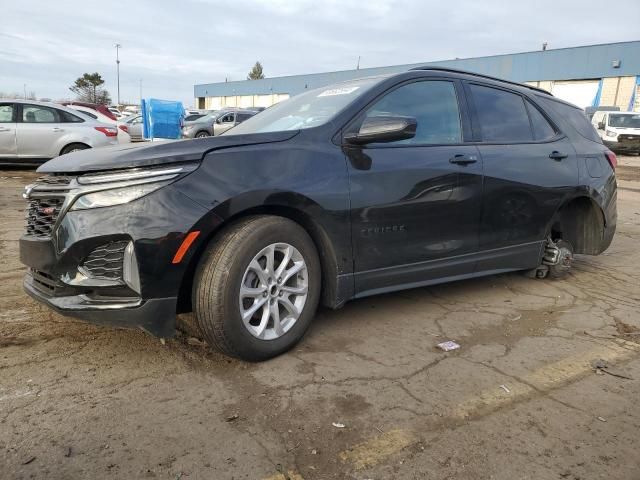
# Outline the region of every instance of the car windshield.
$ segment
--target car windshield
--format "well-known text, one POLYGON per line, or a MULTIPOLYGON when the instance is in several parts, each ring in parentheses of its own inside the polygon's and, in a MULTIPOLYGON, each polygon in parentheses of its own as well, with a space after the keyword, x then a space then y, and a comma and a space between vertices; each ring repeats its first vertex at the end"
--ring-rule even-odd
POLYGON ((610 114, 609 123, 609 127, 622 128, 640 128, 640 114, 635 115, 610 114))
POLYGON ((312 90, 296 96, 272 106, 249 119, 224 134, 229 135, 294 130, 310 128, 324 124, 331 120, 348 105, 379 81, 379 78, 366 78, 312 90))

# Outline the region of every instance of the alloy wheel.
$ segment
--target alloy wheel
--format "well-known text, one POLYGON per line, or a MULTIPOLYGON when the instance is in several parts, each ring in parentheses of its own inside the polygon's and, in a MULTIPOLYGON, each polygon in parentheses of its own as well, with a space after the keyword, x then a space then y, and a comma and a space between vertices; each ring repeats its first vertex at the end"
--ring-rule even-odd
POLYGON ((292 328, 299 318, 306 303, 308 292, 308 275, 307 266, 301 253, 294 247, 286 243, 275 243, 266 247, 256 254, 245 270, 240 287, 239 296, 240 315, 245 326, 252 335, 263 340, 271 340, 279 338, 292 328))

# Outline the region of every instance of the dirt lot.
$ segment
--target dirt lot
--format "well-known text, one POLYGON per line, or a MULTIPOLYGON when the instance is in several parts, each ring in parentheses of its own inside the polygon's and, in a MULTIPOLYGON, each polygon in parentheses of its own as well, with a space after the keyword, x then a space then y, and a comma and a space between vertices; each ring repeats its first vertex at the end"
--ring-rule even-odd
POLYGON ((534 280, 511 274, 386 295, 352 302, 340 311, 322 311, 306 339, 293 352, 263 364, 248 364, 218 355, 184 335, 165 343, 140 332, 99 328, 53 314, 23 294, 16 242, 23 228, 22 188, 36 173, 9 169, 0 172, 0 200, 4 213, 0 244, 4 265, 0 274, 0 478, 73 479, 77 478, 288 479, 640 479, 640 315, 640 157, 622 157, 619 169, 619 225, 613 245, 602 257, 579 257, 569 278, 560 281, 534 280), (462 349, 447 353, 438 351, 434 344, 449 339, 459 341, 462 349), (591 361, 606 360, 609 373, 595 374, 591 361))

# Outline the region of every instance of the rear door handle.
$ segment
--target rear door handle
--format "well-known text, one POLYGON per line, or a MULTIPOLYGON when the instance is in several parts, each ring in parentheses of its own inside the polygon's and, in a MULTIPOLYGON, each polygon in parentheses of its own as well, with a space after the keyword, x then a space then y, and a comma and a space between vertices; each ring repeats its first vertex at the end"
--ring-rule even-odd
POLYGON ((64 132, 64 129, 58 127, 54 127, 53 126, 52 131, 57 132, 64 132))
POLYGON ((468 155, 458 154, 453 157, 449 159, 449 163, 456 164, 465 166, 469 164, 476 163, 478 159, 477 155, 469 154, 471 155, 468 155))
POLYGON ((0 127, 0 132, 6 132, 11 130, 10 128, 4 127, 0 127))
POLYGON ((568 157, 568 155, 557 151, 553 151, 549 156, 549 158, 559 161, 563 159, 568 157))

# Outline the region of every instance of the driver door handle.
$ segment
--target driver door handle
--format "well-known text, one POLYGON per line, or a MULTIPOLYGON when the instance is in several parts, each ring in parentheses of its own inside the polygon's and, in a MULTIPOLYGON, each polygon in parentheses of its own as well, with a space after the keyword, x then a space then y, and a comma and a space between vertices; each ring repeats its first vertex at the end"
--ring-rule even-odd
POLYGON ((560 152, 558 151, 553 151, 549 156, 549 158, 559 161, 563 159, 568 157, 568 155, 560 152))
POLYGON ((478 159, 477 155, 469 154, 471 155, 469 155, 458 154, 453 157, 449 159, 449 162, 453 164, 459 164, 457 165, 467 166, 465 165, 476 163, 478 159))
POLYGON ((53 127, 52 130, 54 132, 63 132, 64 130, 64 129, 57 127, 53 127))
POLYGON ((6 127, 0 127, 0 132, 6 132, 11 130, 10 128, 6 127))

